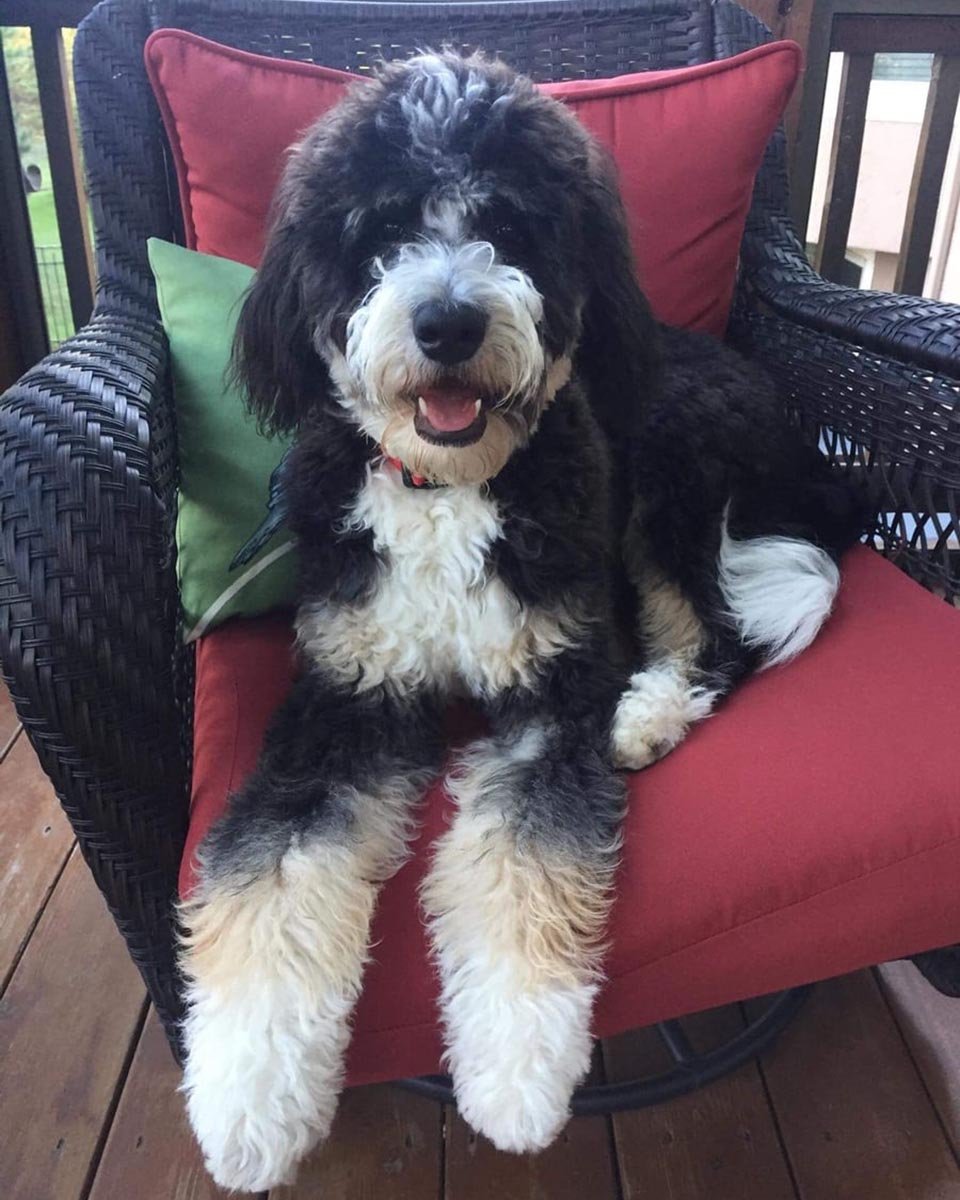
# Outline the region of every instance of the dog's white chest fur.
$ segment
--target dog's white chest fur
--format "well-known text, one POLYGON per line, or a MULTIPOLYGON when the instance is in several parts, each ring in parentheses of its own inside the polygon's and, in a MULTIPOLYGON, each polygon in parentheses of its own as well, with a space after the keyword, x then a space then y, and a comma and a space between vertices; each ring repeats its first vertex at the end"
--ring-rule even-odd
POLYGON ((381 563, 371 597, 355 605, 314 603, 302 606, 298 622, 299 642, 309 657, 362 690, 387 683, 402 693, 423 685, 465 690, 476 696, 491 696, 508 687, 530 685, 540 663, 569 644, 575 624, 558 613, 523 606, 490 568, 489 551, 502 532, 497 503, 472 485, 431 490, 406 488, 397 470, 385 465, 370 472, 346 521, 354 528, 371 530, 381 563))

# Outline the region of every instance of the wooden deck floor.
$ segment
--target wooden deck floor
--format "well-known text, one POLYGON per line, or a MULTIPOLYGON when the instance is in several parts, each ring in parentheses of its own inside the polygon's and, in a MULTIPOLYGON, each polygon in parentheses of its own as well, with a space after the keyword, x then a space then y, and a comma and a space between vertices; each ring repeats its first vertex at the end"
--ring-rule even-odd
MULTIPOLYGON (((908 964, 896 964, 821 984, 805 1012, 766 1058, 696 1094, 639 1114, 573 1121, 557 1145, 535 1159, 504 1156, 473 1136, 456 1114, 387 1086, 360 1089, 346 1094, 331 1143, 304 1171, 295 1188, 274 1190, 271 1200, 591 1200, 960 1200, 960 1004, 938 997, 908 964)), ((13 1200, 204 1200, 223 1195, 208 1180, 183 1118, 177 1071, 118 934, 74 847, 72 835, 4 693, 0 696, 0 1191, 13 1200)), ((662 1051, 653 1034, 641 1032, 607 1041, 598 1055, 597 1072, 616 1080, 648 1067, 662 1051)), ((743 1021, 735 1006, 693 1019, 689 1032, 706 1039, 743 1021)))

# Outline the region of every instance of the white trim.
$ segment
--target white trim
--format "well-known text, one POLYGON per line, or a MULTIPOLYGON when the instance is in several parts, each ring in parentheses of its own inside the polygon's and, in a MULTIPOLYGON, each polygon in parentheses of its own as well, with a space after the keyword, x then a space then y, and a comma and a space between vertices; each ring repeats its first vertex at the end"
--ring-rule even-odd
POLYGON ((275 548, 249 567, 232 583, 217 596, 190 631, 185 635, 185 642, 190 643, 203 635, 221 610, 243 587, 264 570, 294 548, 295 543, 292 539, 275 548))

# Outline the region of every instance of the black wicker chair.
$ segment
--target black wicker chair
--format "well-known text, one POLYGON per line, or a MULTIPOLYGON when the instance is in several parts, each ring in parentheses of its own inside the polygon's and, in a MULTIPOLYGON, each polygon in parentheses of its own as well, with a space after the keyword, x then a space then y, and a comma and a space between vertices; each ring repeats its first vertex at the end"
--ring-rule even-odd
MULTIPOLYGON (((172 540, 178 457, 164 339, 145 251, 148 235, 178 240, 181 222, 162 128, 142 64, 143 42, 154 27, 177 26, 249 50, 364 72, 377 55, 398 56, 426 44, 482 45, 537 79, 564 79, 688 65, 732 55, 769 38, 764 26, 729 0, 543 0, 441 5, 263 0, 104 0, 83 23, 76 42, 76 82, 97 245, 98 291, 93 320, 25 376, 3 399, 0 417, 0 655, 22 722, 70 817, 87 860, 174 1042, 180 1005, 173 949, 172 903, 186 827, 191 735, 191 658, 180 644, 172 540)), ((811 269, 788 220, 784 139, 781 133, 768 146, 742 248, 741 279, 729 338, 773 373, 792 415, 812 439, 821 438, 834 457, 868 480, 876 506, 875 544, 917 579, 953 600, 960 594, 960 309, 916 298, 849 290, 823 281, 811 269)), ((642 1086, 580 1093, 576 1112, 635 1105, 687 1090, 758 1053, 796 1009, 804 989, 785 994, 749 1033, 709 1055, 694 1055, 674 1021, 660 1028, 678 1068, 642 1086)), ((923 958, 924 969, 960 992, 960 971, 948 952, 923 958)), ((442 1083, 431 1079, 420 1087, 446 1097, 442 1083)))

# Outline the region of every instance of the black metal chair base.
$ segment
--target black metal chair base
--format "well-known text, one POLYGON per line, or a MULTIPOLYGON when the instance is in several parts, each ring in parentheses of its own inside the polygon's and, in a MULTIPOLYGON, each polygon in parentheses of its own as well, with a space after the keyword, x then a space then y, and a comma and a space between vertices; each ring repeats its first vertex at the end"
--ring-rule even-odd
MULTIPOLYGON (((574 1116, 592 1116, 637 1109, 663 1102, 693 1091, 737 1069, 769 1048, 798 1013, 814 985, 805 985, 776 994, 762 1014, 751 1022, 737 1035, 721 1045, 704 1053, 697 1053, 690 1043, 679 1020, 662 1021, 656 1028, 676 1064, 671 1070, 648 1078, 619 1083, 581 1086, 575 1093, 571 1104, 574 1116)), ((398 1086, 443 1103, 455 1103, 450 1076, 433 1075, 397 1081, 398 1086)))

